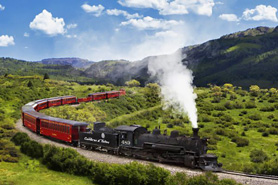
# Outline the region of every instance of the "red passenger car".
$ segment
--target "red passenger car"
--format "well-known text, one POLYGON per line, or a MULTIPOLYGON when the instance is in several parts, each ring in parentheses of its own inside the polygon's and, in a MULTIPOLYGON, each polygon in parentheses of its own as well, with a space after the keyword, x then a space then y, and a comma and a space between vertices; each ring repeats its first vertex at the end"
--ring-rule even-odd
POLYGON ((111 98, 116 98, 120 96, 120 91, 108 91, 107 93, 107 97, 108 99, 111 98))
POLYGON ((100 92, 98 93, 93 93, 88 95, 88 97, 92 97, 92 101, 100 100, 105 99, 107 99, 107 93, 105 92, 100 92))
POLYGON ((62 99, 62 105, 67 104, 72 104, 76 103, 76 97, 74 96, 65 96, 61 97, 62 99))
POLYGON ((61 99, 61 97, 53 97, 55 98, 51 98, 47 99, 48 103, 48 108, 54 106, 60 106, 62 104, 61 99))
POLYGON ((124 89, 120 89, 120 96, 125 95, 126 95, 126 91, 124 89))
POLYGON ((32 131, 38 133, 40 133, 40 118, 44 116, 40 113, 39 113, 34 110, 32 111, 27 111, 22 113, 23 125, 24 126, 31 130, 32 131))
POLYGON ((92 101, 92 96, 84 98, 78 98, 77 101, 79 103, 92 101))
POLYGON ((40 120, 40 134, 63 141, 70 143, 77 144, 79 137, 79 131, 83 133, 86 129, 88 125, 87 123, 83 122, 74 121, 51 117, 45 117, 41 119, 40 120))
POLYGON ((47 100, 39 100, 41 101, 37 101, 36 104, 37 104, 35 108, 36 111, 39 111, 43 109, 48 108, 48 104, 47 100))

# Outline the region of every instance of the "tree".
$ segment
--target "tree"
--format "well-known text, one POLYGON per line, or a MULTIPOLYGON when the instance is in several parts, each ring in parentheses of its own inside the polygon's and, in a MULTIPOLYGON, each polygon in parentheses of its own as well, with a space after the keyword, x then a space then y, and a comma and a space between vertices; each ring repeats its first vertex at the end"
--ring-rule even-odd
POLYGON ((30 80, 27 85, 29 88, 33 87, 33 84, 30 80))
POLYGON ((232 90, 233 89, 233 85, 228 83, 226 83, 222 86, 225 88, 232 90))
POLYGON ((275 96, 277 93, 277 89, 276 88, 272 88, 269 90, 270 96, 275 96))
POLYGON ((251 85, 249 89, 250 92, 252 96, 258 96, 258 95, 260 91, 260 87, 257 85, 251 85))
POLYGON ((268 160, 268 156, 267 155, 264 151, 256 149, 255 149, 251 151, 250 155, 251 161, 257 163, 261 163, 268 160))
POLYGON ((130 87, 136 87, 140 86, 140 82, 134 79, 131 80, 126 82, 125 84, 130 87))
POLYGON ((46 73, 45 72, 43 80, 50 79, 49 75, 46 73))

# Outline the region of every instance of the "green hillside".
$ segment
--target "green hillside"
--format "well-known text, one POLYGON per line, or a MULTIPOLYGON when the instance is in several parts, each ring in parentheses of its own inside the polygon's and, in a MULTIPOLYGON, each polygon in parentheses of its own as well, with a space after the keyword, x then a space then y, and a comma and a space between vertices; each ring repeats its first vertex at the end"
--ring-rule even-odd
MULTIPOLYGON (((198 120, 201 136, 209 138, 209 152, 217 154, 219 158, 219 162, 223 163, 223 168, 229 170, 244 171, 250 173, 264 173, 278 175, 278 157, 278 93, 277 89, 262 90, 253 85, 249 92, 227 84, 222 87, 215 86, 210 88, 198 88, 196 91, 198 95, 197 103, 198 113, 198 120)), ((147 127, 150 131, 156 127, 160 126, 161 130, 167 129, 168 134, 173 130, 179 130, 181 134, 192 135, 192 128, 186 115, 174 114, 172 110, 163 110, 160 105, 160 99, 158 98, 150 104, 147 97, 151 95, 158 96, 157 92, 147 87, 144 88, 128 88, 126 96, 119 99, 113 99, 106 102, 97 102, 83 103, 81 106, 74 108, 67 106, 51 108, 43 111, 46 114, 63 118, 85 121, 91 123, 95 120, 101 121, 105 121, 112 127, 125 124, 127 125, 138 124, 147 127), (63 115, 59 114, 63 111, 63 115)))
POLYGON ((58 80, 74 81, 79 82, 84 82, 92 83, 95 81, 91 78, 87 78, 85 75, 84 71, 75 68, 69 65, 47 65, 35 62, 30 62, 8 58, 0 58, 0 75, 10 74, 15 75, 27 76, 38 75, 44 75, 45 73, 49 74, 50 78, 58 80))

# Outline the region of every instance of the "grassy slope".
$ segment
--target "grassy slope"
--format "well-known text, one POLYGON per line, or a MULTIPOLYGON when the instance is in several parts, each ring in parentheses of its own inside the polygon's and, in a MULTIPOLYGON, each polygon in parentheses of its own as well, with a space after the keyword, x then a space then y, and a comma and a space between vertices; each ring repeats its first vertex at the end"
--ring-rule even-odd
POLYGON ((39 162, 31 160, 23 155, 19 155, 19 151, 10 140, 11 136, 16 132, 13 126, 16 120, 20 119, 20 112, 21 106, 33 100, 49 97, 74 94, 80 97, 84 97, 93 92, 111 90, 111 88, 104 86, 95 86, 97 85, 83 86, 79 85, 79 84, 53 80, 42 80, 42 76, 14 76, 10 75, 6 78, 0 77, 0 184, 58 184, 91 184, 90 180, 86 178, 69 175, 61 173, 54 172, 39 164, 39 162), (27 87, 28 81, 32 81, 33 87, 27 87), (18 163, 3 162, 6 161, 19 161, 18 163), (9 154, 12 152, 18 156, 14 157, 9 154), (33 164, 33 163, 35 163, 35 168, 33 164))
POLYGON ((36 184, 45 185, 65 185, 63 184, 72 185, 83 185, 92 184, 92 182, 89 178, 76 176, 60 172, 57 172, 49 170, 37 160, 31 160, 30 158, 23 156, 19 162, 19 163, 0 162, 0 184, 11 184, 18 185, 22 184, 29 185, 38 185, 36 184))

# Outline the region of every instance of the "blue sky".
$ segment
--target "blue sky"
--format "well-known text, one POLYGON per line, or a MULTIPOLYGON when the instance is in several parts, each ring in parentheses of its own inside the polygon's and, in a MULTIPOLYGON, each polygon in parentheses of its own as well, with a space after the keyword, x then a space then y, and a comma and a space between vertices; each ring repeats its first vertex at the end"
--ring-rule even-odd
POLYGON ((45 58, 62 57, 78 57, 96 61, 108 59, 117 59, 138 60, 151 55, 155 55, 172 53, 179 48, 190 45, 202 43, 209 40, 218 38, 223 35, 259 26, 263 26, 276 27, 278 21, 277 16, 278 0, 112 0, 34 0, 0 0, 0 57, 9 57, 32 61, 40 60, 45 58))

